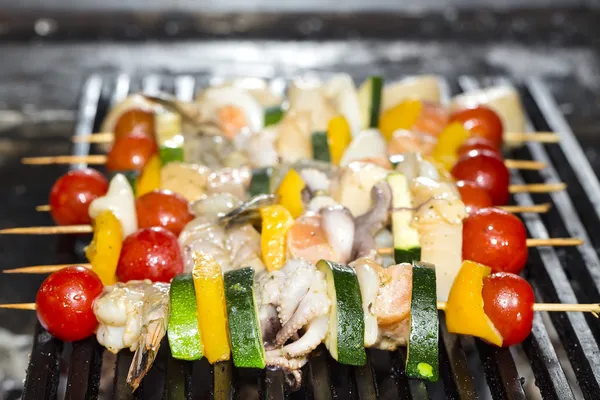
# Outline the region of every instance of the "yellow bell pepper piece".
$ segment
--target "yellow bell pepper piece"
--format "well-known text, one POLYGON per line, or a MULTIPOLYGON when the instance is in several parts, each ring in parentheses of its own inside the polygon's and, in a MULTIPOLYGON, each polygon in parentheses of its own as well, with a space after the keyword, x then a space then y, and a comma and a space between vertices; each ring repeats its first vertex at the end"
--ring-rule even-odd
POLYGON ((122 246, 123 237, 121 225, 119 221, 111 211, 106 210, 98 215, 94 222, 94 235, 92 240, 89 245, 85 248, 85 253, 87 258, 91 264, 93 270, 99 277, 105 286, 112 285, 117 283, 116 272, 122 246))
POLYGON ((328 124, 327 133, 331 162, 334 165, 339 165, 341 159, 346 149, 349 145, 352 139, 350 127, 345 117, 343 116, 338 116, 331 119, 328 124))
POLYGON ((288 230, 293 226, 294 220, 288 210, 281 205, 273 205, 261 208, 260 213, 262 220, 261 243, 261 249, 263 260, 268 271, 272 271, 281 269, 285 261, 286 247, 286 239, 288 230))
POLYGON ((469 138, 470 134, 460 123, 455 122, 450 124, 442 131, 434 148, 432 154, 433 158, 444 166, 445 169, 450 170, 454 165, 458 159, 458 150, 464 141, 469 138))
POLYGON ((484 311, 484 303, 482 295, 483 282, 483 278, 491 273, 491 269, 484 265, 476 263, 472 261, 465 260, 462 264, 461 268, 455 279, 449 295, 445 310, 447 327, 449 332, 454 333, 476 336, 500 347, 503 342, 503 338, 484 311))
POLYGON ((135 193, 138 198, 145 194, 160 188, 160 179, 161 163, 159 155, 155 153, 150 159, 144 168, 140 176, 136 181, 136 188, 135 193))
POLYGON ((305 186, 305 183, 297 171, 292 168, 287 173, 281 182, 276 192, 279 197, 279 203, 288 210, 294 219, 298 218, 303 212, 304 205, 303 205, 301 193, 305 186))
POLYGON ((399 129, 408 129, 412 128, 418 119, 422 111, 423 106, 420 100, 408 99, 395 106, 384 111, 381 116, 379 122, 379 129, 384 137, 387 141, 391 140, 394 132, 399 129))
POLYGON ((217 262, 208 254, 201 252, 197 252, 193 254, 194 264, 192 274, 196 296, 199 328, 204 346, 204 355, 211 364, 230 359, 230 351, 229 334, 225 301, 224 284, 221 268, 217 262))

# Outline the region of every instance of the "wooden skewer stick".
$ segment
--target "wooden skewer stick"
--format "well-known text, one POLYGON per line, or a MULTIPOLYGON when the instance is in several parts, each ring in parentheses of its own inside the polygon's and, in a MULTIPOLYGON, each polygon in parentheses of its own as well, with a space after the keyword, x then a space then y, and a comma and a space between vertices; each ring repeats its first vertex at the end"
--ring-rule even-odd
POLYGON ((61 269, 73 266, 80 266, 86 268, 91 269, 91 264, 82 263, 84 264, 70 264, 48 265, 39 265, 20 268, 5 270, 4 269, 3 273, 10 274, 22 273, 27 274, 41 274, 52 273, 57 271, 61 269))
MULTIPOLYGON (((532 238, 528 238, 526 242, 527 247, 533 247, 556 246, 579 246, 583 244, 583 240, 576 238, 552 238, 544 239, 532 238)), ((383 255, 394 255, 394 248, 387 248, 380 248, 377 250, 378 254, 383 255)))
POLYGON ((543 183, 541 184, 525 184, 521 185, 517 184, 509 185, 509 191, 511 194, 518 193, 546 193, 562 191, 568 187, 565 183, 543 183))
POLYGON ((558 143, 560 140, 560 136, 553 132, 539 132, 531 133, 509 132, 505 132, 503 135, 505 141, 509 142, 513 142, 520 143, 529 141, 543 143, 558 143))
POLYGON ((94 155, 80 156, 71 155, 67 156, 53 156, 31 157, 26 157, 21 159, 22 164, 33 165, 40 165, 63 164, 71 164, 84 163, 92 165, 102 165, 106 163, 107 157, 106 155, 94 155))
MULTIPOLYGON (((107 155, 97 155, 79 156, 70 155, 66 156, 52 156, 30 157, 25 157, 21 159, 22 164, 33 165, 69 164, 84 163, 92 165, 102 165, 106 163, 107 159, 107 155)), ((527 170, 541 170, 547 167, 547 164, 542 162, 527 160, 516 160, 508 159, 504 161, 507 168, 527 170)))
MULTIPOLYGON (((510 142, 522 143, 523 142, 530 141, 542 143, 557 143, 560 141, 560 137, 556 133, 550 132, 520 133, 522 132, 505 132, 504 137, 505 141, 510 142)), ((110 132, 101 132, 88 135, 73 136, 72 141, 75 143, 111 143, 114 139, 114 134, 110 132)))
MULTIPOLYGON (((600 304, 572 304, 550 303, 535 303, 533 306, 534 311, 559 312, 589 312, 595 314, 600 314, 600 304)), ((32 310, 36 309, 36 303, 18 303, 16 304, 0 304, 0 308, 7 309, 32 310)), ((446 310, 447 302, 437 302, 437 308, 440 310, 446 310)))
POLYGON ((51 206, 48 204, 44 204, 46 205, 40 205, 36 206, 35 210, 39 212, 47 212, 51 211, 51 206))
POLYGON ((110 132, 98 132, 100 133, 95 133, 88 135, 80 135, 72 137, 72 143, 111 143, 114 141, 114 134, 110 132))
POLYGON ((90 225, 68 225, 66 226, 48 226, 26 227, 9 228, 0 230, 0 234, 37 234, 41 235, 52 234, 75 234, 92 233, 94 228, 90 225))

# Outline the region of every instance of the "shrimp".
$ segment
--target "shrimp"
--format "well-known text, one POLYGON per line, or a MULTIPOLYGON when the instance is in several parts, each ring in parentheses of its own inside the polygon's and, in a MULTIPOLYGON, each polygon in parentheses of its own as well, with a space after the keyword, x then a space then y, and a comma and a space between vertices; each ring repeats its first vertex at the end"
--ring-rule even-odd
POLYGON ((324 208, 318 213, 309 212, 298 218, 287 234, 287 250, 291 258, 308 260, 315 263, 322 259, 345 263, 350 260, 354 238, 354 219, 346 208, 338 206, 324 208))
POLYGON ((441 104, 429 102, 423 102, 422 110, 417 120, 411 130, 425 134, 431 135, 437 138, 444 128, 448 125, 449 119, 448 111, 441 104))
POLYGON ((221 225, 214 216, 205 215, 192 220, 183 230, 178 240, 184 254, 184 265, 187 272, 192 271, 194 264, 192 257, 195 252, 203 252, 211 255, 219 264, 224 272, 250 266, 254 268, 257 273, 265 269, 261 256, 260 241, 260 234, 249 224, 240 225, 228 229, 221 225))
POLYGON ((153 283, 148 280, 118 283, 105 287, 102 293, 94 302, 93 311, 99 323, 97 331, 97 341, 114 354, 126 347, 135 352, 127 377, 127 381, 135 391, 150 368, 157 354, 162 340, 166 333, 170 311, 169 294, 170 285, 165 283, 153 283))
POLYGON ((437 141, 435 137, 428 134, 421 133, 414 131, 401 129, 394 132, 387 148, 387 152, 389 156, 414 152, 427 156, 431 155, 437 141))

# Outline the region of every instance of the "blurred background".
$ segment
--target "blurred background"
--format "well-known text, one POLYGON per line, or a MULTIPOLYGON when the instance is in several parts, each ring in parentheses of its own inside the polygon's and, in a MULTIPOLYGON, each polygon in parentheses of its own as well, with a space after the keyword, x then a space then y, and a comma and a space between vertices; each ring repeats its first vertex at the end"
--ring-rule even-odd
MULTIPOLYGON (((133 80, 146 74, 211 76, 220 75, 292 76, 309 72, 346 71, 359 78, 374 74, 396 77, 409 74, 438 73, 452 80, 463 74, 482 76, 506 75, 518 80, 540 75, 548 84, 596 170, 600 170, 600 140, 596 134, 600 121, 598 95, 600 84, 600 0, 372 0, 300 1, 264 0, 247 1, 147 0, 0 0, 0 180, 2 184, 0 228, 52 224, 49 215, 33 211, 36 205, 46 203, 50 186, 65 170, 64 166, 24 167, 18 162, 22 156, 69 154, 82 85, 92 73, 103 76, 130 75, 133 80)), ((36 320, 32 312, 0 311, 0 398, 19 398, 36 320)), ((72 242, 61 237, 0 237, 0 269, 73 261, 72 242)), ((44 276, 0 276, 0 303, 31 302, 44 276)))

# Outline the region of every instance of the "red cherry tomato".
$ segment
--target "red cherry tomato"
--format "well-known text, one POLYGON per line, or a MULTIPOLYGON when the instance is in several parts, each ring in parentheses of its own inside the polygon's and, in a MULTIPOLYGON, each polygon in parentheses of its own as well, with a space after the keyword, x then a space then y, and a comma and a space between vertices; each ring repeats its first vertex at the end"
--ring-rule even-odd
POLYGON ((505 205, 510 195, 508 190, 510 177, 509 172, 504 163, 495 153, 485 150, 473 150, 468 153, 459 159, 452 169, 451 174, 458 180, 464 180, 471 181, 487 191, 492 199, 494 205, 505 205))
POLYGON ((467 213, 473 212, 481 208, 492 207, 493 203, 489 193, 484 189, 483 189, 473 182, 461 180, 456 182, 456 184, 462 200, 466 208, 467 213))
POLYGON ((144 194, 136 200, 136 210, 139 228, 143 228, 160 226, 165 228, 178 236, 188 222, 192 220, 193 216, 188 209, 188 203, 185 198, 173 192, 164 190, 164 191, 155 190, 155 191, 144 194))
POLYGON ((467 108, 454 113, 450 117, 450 122, 460 122, 470 132, 472 136, 479 136, 488 139, 498 149, 502 148, 503 140, 503 127, 502 122, 498 115, 492 109, 481 105, 474 108, 467 108))
POLYGON ((137 108, 139 109, 131 109, 121 114, 115 125, 114 132, 115 139, 132 134, 140 133, 154 139, 155 130, 154 113, 151 111, 137 108))
POLYGON ((65 268, 51 274, 43 282, 36 296, 36 312, 41 325, 56 337, 64 341, 74 341, 81 340, 93 334, 98 324, 92 308, 94 300, 99 296, 103 288, 102 282, 94 272, 83 267, 76 266, 65 268))
POLYGON ((484 311, 499 332, 503 338, 503 347, 507 347, 522 342, 531 332, 534 314, 533 306, 534 304, 534 294, 533 290, 527 281, 518 275, 504 272, 500 272, 488 276, 483 279, 483 284, 482 293, 484 304, 484 311))
POLYGON ((107 156, 106 168, 111 171, 128 171, 132 170, 141 171, 149 160, 158 150, 155 141, 150 137, 142 133, 138 132, 122 136, 115 140, 113 146, 107 156))
POLYGON ((174 234, 162 227, 155 227, 151 228, 144 228, 130 235, 124 240, 117 268, 117 275, 120 281, 126 282, 132 280, 138 280, 149 279, 155 282, 169 282, 174 276, 183 272, 183 260, 177 240, 177 238, 174 234))
POLYGON ((108 183, 104 176, 97 171, 92 169, 84 169, 70 171, 58 179, 53 186, 50 193, 49 199, 51 214, 55 222, 59 225, 91 224, 91 220, 88 214, 88 208, 90 203, 95 199, 106 194, 108 187, 108 183))
POLYGON ((519 218, 500 209, 494 208, 484 208, 467 215, 463 222, 463 243, 462 256, 464 260, 471 260, 489 266, 493 272, 505 272, 520 273, 526 264, 528 253, 526 242, 526 229, 519 218))
POLYGON ((493 143, 487 139, 482 137, 474 136, 468 139, 462 144, 458 150, 458 156, 461 157, 473 150, 487 150, 497 154, 498 157, 502 159, 503 156, 499 149, 495 147, 493 143))

